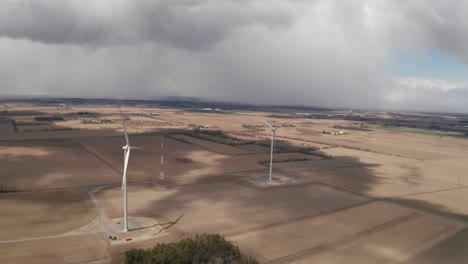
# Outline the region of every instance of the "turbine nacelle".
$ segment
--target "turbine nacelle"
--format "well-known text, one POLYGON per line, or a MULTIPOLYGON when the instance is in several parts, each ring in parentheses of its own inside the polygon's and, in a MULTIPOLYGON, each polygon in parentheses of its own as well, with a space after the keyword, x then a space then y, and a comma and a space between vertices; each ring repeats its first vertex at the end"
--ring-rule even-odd
POLYGON ((273 132, 280 128, 285 126, 287 124, 285 123, 284 123, 279 126, 275 127, 273 126, 265 120, 262 120, 264 123, 268 125, 273 132))
POLYGON ((132 146, 126 145, 122 147, 123 150, 136 149, 143 149, 145 148, 132 146))

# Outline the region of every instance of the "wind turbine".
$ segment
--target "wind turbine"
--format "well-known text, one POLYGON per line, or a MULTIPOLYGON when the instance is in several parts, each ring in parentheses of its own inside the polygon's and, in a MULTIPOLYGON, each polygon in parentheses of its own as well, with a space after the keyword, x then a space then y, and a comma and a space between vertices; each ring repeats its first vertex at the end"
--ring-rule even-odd
POLYGON ((131 149, 143 149, 138 147, 134 147, 130 145, 125 121, 122 112, 120 108, 119 109, 122 119, 124 130, 126 142, 126 145, 121 148, 124 150, 124 166, 123 175, 122 186, 122 190, 124 193, 124 231, 127 232, 129 231, 128 226, 128 207, 127 186, 127 173, 128 165, 130 154, 131 149))
POLYGON ((274 127, 266 121, 264 119, 263 121, 271 128, 272 132, 271 148, 270 163, 269 180, 270 182, 272 179, 272 165, 273 157, 274 143, 276 132, 276 130, 284 126, 286 124, 283 124, 277 127, 274 127))

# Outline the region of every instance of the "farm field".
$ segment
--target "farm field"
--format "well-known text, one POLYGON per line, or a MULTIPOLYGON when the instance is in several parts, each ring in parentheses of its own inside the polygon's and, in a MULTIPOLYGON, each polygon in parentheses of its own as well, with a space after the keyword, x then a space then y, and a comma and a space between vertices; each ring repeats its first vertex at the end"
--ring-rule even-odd
POLYGON ((96 234, 87 234, 67 237, 49 238, 39 240, 23 241, 11 243, 0 243, 0 260, 4 263, 94 263, 99 264, 110 263, 112 258, 108 248, 108 243, 102 235, 96 234))
POLYGON ((268 153, 270 152, 270 148, 263 146, 255 144, 246 144, 242 145, 238 145, 235 147, 247 150, 254 153, 268 153))
POLYGON ((260 230, 232 237, 233 240, 260 254, 262 258, 273 263, 348 263, 381 263, 387 261, 401 262, 429 248, 435 243, 448 237, 461 229, 463 225, 454 221, 447 221, 441 218, 412 211, 383 203, 375 202, 360 206, 313 218, 296 221, 272 228, 260 230), (273 242, 278 240, 289 242, 279 245, 273 242), (437 223, 437 228, 428 223, 437 223))
POLYGON ((72 139, 43 139, 39 140, 22 140, 0 141, 0 165, 2 172, 0 175, 0 179, 4 185, 13 186, 19 190, 31 190, 57 188, 87 186, 112 182, 118 182, 120 178, 115 170, 94 157, 77 142, 72 139))
POLYGON ((278 140, 282 140, 287 142, 294 146, 298 146, 309 147, 319 149, 325 149, 330 147, 329 145, 317 143, 310 142, 299 140, 287 138, 278 137, 278 140))
MULTIPOLYGON (((170 180, 187 180, 206 175, 220 174, 239 171, 261 169, 264 167, 251 160, 245 160, 240 157, 230 157, 206 150, 196 145, 190 144, 169 138, 164 138, 165 159, 167 164, 166 168, 166 172, 170 180)), ((129 164, 132 170, 129 176, 130 181, 135 181, 156 180, 159 174, 159 170, 161 149, 161 136, 136 136, 131 138, 131 141, 134 146, 145 146, 143 149, 132 152, 132 159, 129 164)), ((79 142, 91 153, 116 170, 121 170, 121 166, 123 153, 121 149, 114 147, 126 144, 119 138, 107 138, 103 140, 95 139, 80 139, 79 142), (101 141, 95 144, 94 141, 101 141)))
POLYGON ((177 135, 172 137, 188 143, 196 145, 204 149, 206 149, 213 152, 225 155, 239 155, 252 153, 252 152, 244 149, 218 143, 217 143, 210 141, 183 135, 177 135))
MULTIPOLYGON (((183 214, 183 218, 178 222, 178 227, 191 234, 217 232, 222 229, 221 234, 240 245, 244 250, 255 253, 257 258, 275 263, 289 263, 314 256, 320 259, 325 258, 321 254, 334 244, 345 247, 360 247, 363 252, 361 256, 370 254, 365 252, 368 247, 383 248, 388 251, 398 252, 404 248, 413 249, 404 256, 398 256, 403 261, 413 256, 462 229, 465 225, 455 220, 451 220, 389 203, 373 201, 364 197, 313 184, 301 187, 283 188, 264 192, 260 195, 253 189, 226 182, 205 184, 202 180, 199 184, 181 187, 168 191, 159 191, 149 190, 142 187, 133 187, 130 194, 133 198, 133 214, 157 217, 161 214, 173 219, 183 214), (155 204, 160 204, 155 211, 151 210, 155 204), (191 197, 201 197, 204 192, 203 197, 195 200, 191 197)), ((98 197, 108 215, 118 214, 120 201, 112 198, 117 190, 102 191, 98 197)), ((390 260, 395 257, 376 251, 371 262, 390 260)), ((347 254, 327 257, 333 259, 343 259, 347 254)))
POLYGON ((468 241, 468 229, 463 229, 462 231, 458 232, 437 245, 433 248, 418 255, 403 263, 406 264, 421 264, 425 263, 427 264, 450 263, 463 263, 468 257, 468 252, 462 248, 468 241))
MULTIPOLYGON (((275 163, 282 162, 290 162, 300 160, 322 160, 323 158, 311 155, 299 153, 275 153, 273 158, 273 162, 275 163)), ((269 163, 270 159, 270 154, 248 154, 240 156, 239 155, 239 159, 245 160, 247 162, 253 162, 266 164, 269 163)))
POLYGON ((161 234, 146 240, 125 241, 111 242, 106 237, 111 229, 103 227, 107 220, 120 221, 123 214, 121 183, 122 179, 124 138, 118 108, 89 105, 59 110, 55 107, 16 105, 16 111, 38 111, 41 116, 63 114, 66 120, 32 125, 35 115, 14 117, 23 122, 16 133, 5 123, 0 131, 0 187, 5 191, 21 191, 0 193, 0 206, 6 211, 0 222, 8 230, 0 235, 0 263, 20 263, 32 259, 39 263, 81 263, 86 262, 119 263, 122 252, 133 247, 151 247, 160 241, 174 241, 200 233, 219 233, 240 247, 243 252, 254 256, 262 263, 390 263, 421 264, 432 263, 429 258, 453 260, 446 263, 464 263, 462 242, 466 240, 466 228, 468 224, 468 165, 465 161, 468 151, 468 140, 402 132, 377 130, 373 135, 365 131, 348 129, 344 135, 328 135, 321 131, 357 125, 352 121, 302 118, 280 119, 266 112, 234 111, 230 114, 183 111, 179 109, 152 107, 122 107, 130 135, 131 145, 144 148, 131 151, 128 177, 129 217, 150 219, 161 225, 178 220, 161 234), (306 155, 298 152, 274 153, 273 175, 298 179, 297 183, 289 185, 258 185, 244 180, 245 176, 267 181, 270 147, 258 145, 270 139, 271 131, 265 128, 262 118, 277 125, 287 123, 287 127, 278 130, 278 138, 289 147, 315 147, 324 157, 306 155), (195 138, 183 133, 194 125, 207 126, 206 130, 220 130, 239 139, 229 139, 239 145, 222 144, 219 138, 195 138), (165 187, 157 185, 160 169, 162 133, 169 127, 172 132, 164 137, 165 187), (67 128, 63 131, 22 131, 28 128, 67 128), (92 120, 112 120, 101 123, 92 120), (243 138, 250 144, 241 144, 243 138))
POLYGON ((449 138, 442 138, 430 136, 383 131, 372 134, 356 131, 343 135, 327 135, 320 132, 327 128, 329 124, 325 124, 321 127, 299 128, 295 129, 289 128, 278 130, 278 137, 282 136, 302 138, 315 142, 325 144, 329 144, 333 146, 347 146, 364 150, 367 149, 377 153, 387 154, 415 159, 430 160, 446 159, 451 157, 464 156, 468 153, 468 140, 449 138), (401 144, 403 142, 406 144, 401 144))
POLYGON ((460 136, 460 134, 454 133, 449 133, 441 131, 432 131, 407 127, 384 126, 375 126, 371 128, 389 131, 393 131, 400 132, 418 134, 424 135, 428 135, 442 137, 456 137, 460 136))
MULTIPOLYGON (((213 179, 201 179, 196 185, 185 185, 169 190, 160 191, 143 187, 132 186, 129 195, 133 200, 133 206, 130 213, 151 217, 159 217, 163 215, 167 220, 174 219, 183 214, 183 218, 178 222, 178 227, 191 234, 207 232, 220 232, 225 235, 243 232, 259 226, 265 226, 277 222, 286 221, 290 218, 294 218, 324 213, 336 209, 366 202, 368 198, 341 193, 331 189, 315 185, 309 185, 303 188, 294 189, 294 194, 290 194, 291 188, 281 188, 274 191, 259 192, 255 189, 231 182, 232 179, 217 180, 213 179), (287 193, 289 197, 285 199, 283 195, 287 193), (157 203, 157 209, 151 209, 157 203), (311 200, 318 201, 311 205, 311 200)), ((120 200, 115 198, 118 189, 110 189, 100 192, 97 196, 107 215, 113 217, 121 214, 120 200)))
POLYGON ((0 240, 7 240, 22 239, 41 236, 59 235, 87 225, 97 218, 98 214, 94 204, 89 197, 86 189, 74 189, 70 190, 65 190, 34 192, 10 193, 0 194, 0 206, 3 212, 0 221, 0 226, 5 228, 0 234, 0 240))

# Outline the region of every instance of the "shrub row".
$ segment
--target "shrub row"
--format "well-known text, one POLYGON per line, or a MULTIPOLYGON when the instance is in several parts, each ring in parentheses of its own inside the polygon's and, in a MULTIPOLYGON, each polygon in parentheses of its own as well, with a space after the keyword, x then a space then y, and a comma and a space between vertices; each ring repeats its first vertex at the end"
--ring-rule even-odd
POLYGON ((129 264, 134 264, 138 263, 145 264, 166 264, 175 263, 179 264, 200 263, 208 263, 245 264, 255 264, 259 263, 255 259, 242 256, 238 247, 227 241, 221 236, 217 234, 205 234, 198 235, 193 238, 187 238, 175 243, 162 244, 158 244, 151 249, 132 249, 125 252, 124 263, 129 264))

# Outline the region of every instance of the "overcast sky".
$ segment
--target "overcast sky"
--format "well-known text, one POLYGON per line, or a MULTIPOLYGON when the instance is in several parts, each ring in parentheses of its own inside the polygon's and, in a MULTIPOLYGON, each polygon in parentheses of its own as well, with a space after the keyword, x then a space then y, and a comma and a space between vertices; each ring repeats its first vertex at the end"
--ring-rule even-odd
POLYGON ((451 111, 468 112, 468 31, 467 27, 468 1, 464 0, 253 0, 33 0, 1 0, 0 5, 0 95, 42 95, 72 97, 101 97, 139 99, 150 99, 162 96, 191 96, 230 101, 265 104, 289 104, 349 108, 380 108, 406 110, 451 111))

